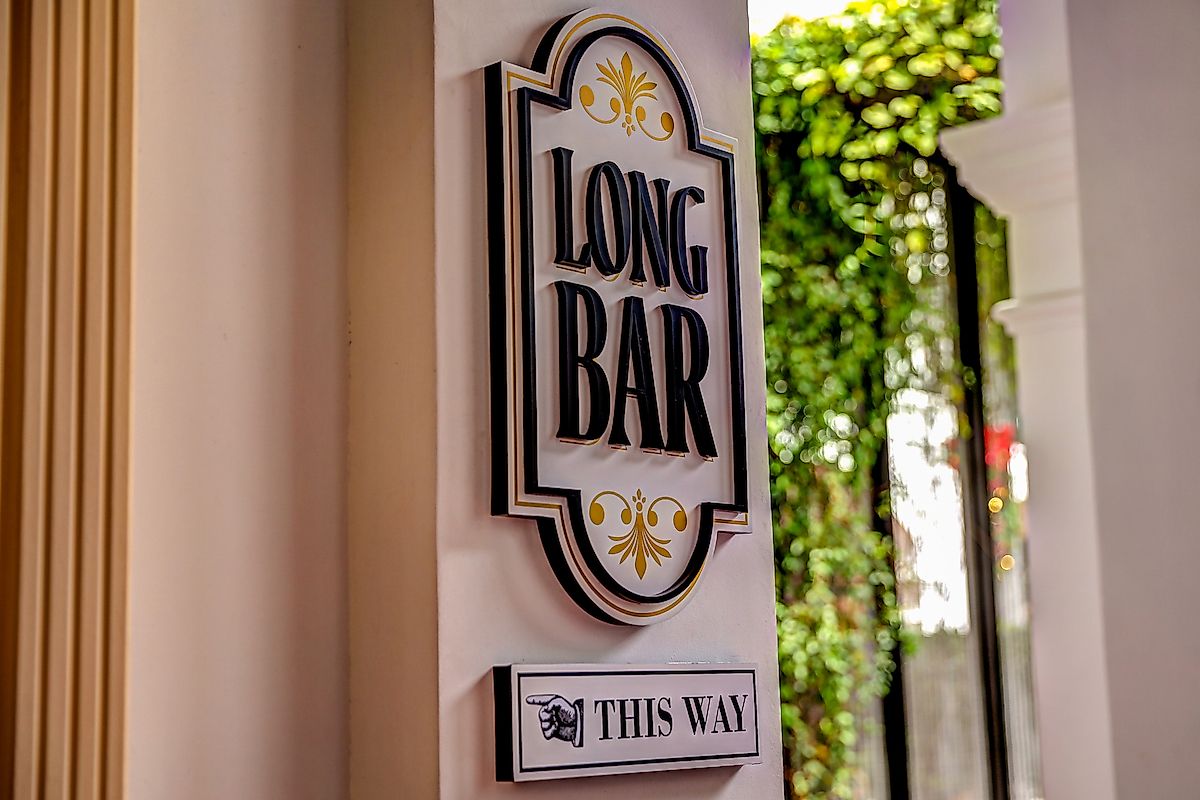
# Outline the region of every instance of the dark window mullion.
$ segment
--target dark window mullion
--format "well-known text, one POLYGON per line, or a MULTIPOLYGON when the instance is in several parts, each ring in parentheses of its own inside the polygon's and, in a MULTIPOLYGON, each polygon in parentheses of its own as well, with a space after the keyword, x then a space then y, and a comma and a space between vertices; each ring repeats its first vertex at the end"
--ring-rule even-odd
POLYGON ((975 251, 975 198, 959 183, 953 166, 941 160, 940 165, 945 172, 950 226, 951 277, 954 283, 958 326, 958 345, 963 377, 963 408, 971 433, 963 442, 964 451, 960 469, 966 542, 965 556, 972 621, 978 633, 980 669, 989 780, 992 800, 1010 800, 1008 758, 992 561, 994 549, 989 516, 986 475, 982 353, 981 349, 977 267, 975 251))
MULTIPOLYGON (((909 757, 907 717, 904 682, 904 656, 900 642, 897 640, 893 654, 893 669, 887 693, 882 698, 882 718, 888 777, 889 800, 911 800, 911 791, 909 772, 909 757)), ((890 497, 889 449, 885 435, 872 476, 874 495, 873 520, 877 530, 886 535, 890 541, 893 537, 893 530, 890 517, 879 513, 880 502, 890 497)), ((893 545, 892 564, 892 574, 896 575, 896 555, 893 545)), ((885 610, 881 601, 878 613, 884 614, 885 610)))

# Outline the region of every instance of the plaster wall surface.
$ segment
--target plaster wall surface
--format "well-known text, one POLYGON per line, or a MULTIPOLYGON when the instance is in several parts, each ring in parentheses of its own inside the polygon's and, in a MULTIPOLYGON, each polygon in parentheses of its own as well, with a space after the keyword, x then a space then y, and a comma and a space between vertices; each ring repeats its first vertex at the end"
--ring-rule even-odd
POLYGON ((1200 72, 1200 52, 1193 43, 1200 26, 1200 6, 1191 0, 1170 0, 1133 4, 1117 0, 1067 1, 1079 171, 1092 447, 1094 457, 1107 669, 1117 793, 1122 798, 1186 797, 1195 794, 1200 772, 1192 743, 1200 737, 1200 704, 1195 700, 1196 665, 1200 659, 1200 628, 1193 619, 1200 597, 1196 571, 1200 558, 1194 474, 1200 431, 1191 418, 1200 404, 1200 364, 1196 351, 1196 300, 1200 293, 1195 214, 1200 165, 1195 145, 1200 113, 1195 85, 1179 78, 1200 72))
POLYGON ((998 9, 1006 52, 1000 66, 1004 83, 1004 105, 1006 114, 1052 105, 1070 97, 1070 71, 1069 50, 1066 46, 1067 34, 1066 0, 999 0, 998 9), (1045 43, 1055 43, 1054 47, 1040 46, 1045 43))
POLYGON ((348 566, 350 629, 350 794, 357 800, 403 796, 432 799, 438 793, 438 632, 436 540, 438 406, 436 398, 434 185, 433 2, 350 0, 347 4, 347 199, 347 263, 350 322, 348 474, 348 566))
POLYGON ((1116 797, 1112 787, 1110 725, 1106 697, 1107 686, 1102 665, 1104 631, 1097 577, 1100 572, 1090 471, 1092 443, 1088 435, 1083 333, 1077 317, 1021 331, 1016 340, 1022 432, 1030 460, 1029 551, 1033 658, 1036 710, 1045 796, 1107 800, 1116 797))
POLYGON ((341 4, 293 0, 205 0, 138 3, 136 26, 132 444, 128 692, 128 796, 133 800, 328 800, 345 796, 347 784, 347 666, 344 535, 344 471, 346 340, 344 257, 343 26, 341 4))
POLYGON ((761 323, 755 181, 749 83, 749 52, 745 4, 723 0, 673 0, 649 3, 616 2, 605 7, 656 27, 675 49, 692 78, 706 126, 738 138, 738 170, 746 364, 752 534, 722 539, 693 600, 674 618, 645 628, 616 627, 591 619, 567 598, 548 566, 532 521, 489 516, 488 345, 486 307, 483 66, 499 60, 528 64, 543 32, 556 20, 581 8, 563 0, 506 0, 475 4, 438 0, 435 5, 435 112, 437 365, 437 500, 440 762, 441 796, 448 800, 520 797, 610 798, 616 794, 641 798, 768 798, 778 796, 782 782, 778 719, 772 551, 766 468, 761 323), (494 782, 490 668, 496 663, 663 663, 672 661, 752 661, 761 667, 762 765, 558 781, 514 786, 494 782))
POLYGON ((1011 262, 1015 265, 1011 273, 1013 296, 1021 298, 1078 294, 1081 282, 1081 269, 1079 251, 1077 207, 1070 203, 1036 207, 1018 216, 1014 224, 1010 216, 1008 245, 1011 262), (1025 265, 1054 265, 1050 267, 1028 269, 1025 265))

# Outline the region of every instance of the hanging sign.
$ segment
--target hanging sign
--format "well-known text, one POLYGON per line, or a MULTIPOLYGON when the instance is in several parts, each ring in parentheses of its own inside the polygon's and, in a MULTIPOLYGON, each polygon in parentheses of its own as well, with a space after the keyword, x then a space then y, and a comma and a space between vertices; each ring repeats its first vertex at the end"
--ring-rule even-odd
POLYGON ((544 36, 530 68, 502 62, 487 68, 488 177, 494 514, 535 519, 549 561, 566 590, 585 610, 606 621, 650 624, 678 611, 694 591, 714 549, 716 534, 748 531, 745 409, 733 139, 704 127, 695 93, 680 60, 659 33, 620 14, 586 11, 560 21, 544 36))
POLYGON ((712 766, 760 763, 755 666, 751 665, 716 664, 682 664, 661 666, 567 666, 517 665, 494 668, 493 681, 496 703, 497 779, 508 782, 712 766))

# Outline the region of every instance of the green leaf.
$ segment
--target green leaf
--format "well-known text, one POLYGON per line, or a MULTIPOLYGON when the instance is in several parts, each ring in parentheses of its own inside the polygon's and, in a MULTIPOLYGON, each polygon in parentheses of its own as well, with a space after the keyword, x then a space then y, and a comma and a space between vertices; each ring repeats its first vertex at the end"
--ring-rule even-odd
POLYGON ((814 106, 819 99, 829 93, 832 87, 828 82, 823 82, 808 87, 803 93, 801 97, 801 103, 806 106, 814 106))
POLYGON ((995 71, 998 63, 996 59, 989 56, 972 55, 968 57, 968 62, 980 73, 987 74, 995 71))
POLYGON ((972 35, 962 28, 958 28, 944 33, 942 37, 942 42, 946 47, 956 49, 962 51, 968 51, 972 49, 975 41, 972 35))
POLYGON ((895 117, 885 104, 880 103, 876 103, 863 110, 862 117, 865 122, 875 128, 884 128, 889 126, 895 121, 895 117))
POLYGON ((914 41, 923 46, 928 47, 939 43, 939 34, 937 29, 931 21, 927 19, 919 19, 905 26, 907 31, 914 41))
POLYGON ((888 105, 888 110, 896 117, 911 118, 916 114, 919 107, 921 99, 915 96, 901 96, 893 99, 888 105))
POLYGON ((792 83, 793 88, 797 90, 801 90, 816 83, 828 80, 829 76, 826 70, 818 67, 804 71, 798 74, 793 78, 792 83))
POLYGON ((890 156, 894 153, 899 143, 899 138, 896 131, 890 129, 881 131, 874 137, 874 149, 877 154, 890 156))
POLYGON ((907 68, 911 74, 928 77, 933 77, 940 74, 944 63, 942 55, 938 53, 924 52, 910 58, 907 63, 907 68))
POLYGON ((899 91, 905 91, 911 89, 916 83, 916 78, 905 68, 901 66, 889 70, 884 73, 883 79, 884 85, 888 88, 899 91))
POLYGON ((872 59, 865 64, 862 73, 864 77, 874 79, 880 74, 891 68, 895 63, 894 58, 889 55, 882 55, 872 59))

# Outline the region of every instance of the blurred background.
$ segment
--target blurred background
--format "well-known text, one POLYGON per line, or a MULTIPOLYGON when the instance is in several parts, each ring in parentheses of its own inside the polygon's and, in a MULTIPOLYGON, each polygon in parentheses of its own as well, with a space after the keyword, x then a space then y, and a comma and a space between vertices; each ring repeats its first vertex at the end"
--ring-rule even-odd
POLYGON ((789 796, 894 800, 1036 800, 1042 796, 1031 674, 1025 505, 1030 489, 1016 400, 1017 367, 1013 342, 990 311, 1010 296, 1005 223, 962 185, 938 145, 941 130, 1001 113, 1001 34, 995 3, 982 0, 847 3, 837 0, 752 0, 749 6, 760 183, 762 247, 784 733, 789 796))

